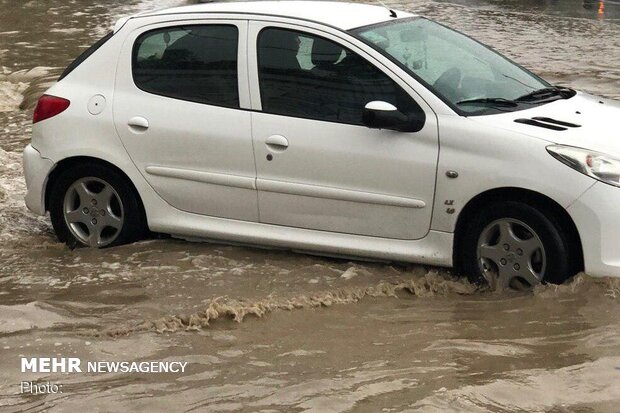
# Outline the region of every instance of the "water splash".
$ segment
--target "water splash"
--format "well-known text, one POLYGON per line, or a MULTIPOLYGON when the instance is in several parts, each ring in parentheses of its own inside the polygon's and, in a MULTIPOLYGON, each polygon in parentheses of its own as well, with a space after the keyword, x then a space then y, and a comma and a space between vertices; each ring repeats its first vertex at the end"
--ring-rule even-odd
MULTIPOLYGON (((392 282, 382 282, 374 286, 362 287, 345 287, 330 291, 325 291, 309 294, 302 294, 289 298, 269 297, 257 300, 232 299, 227 297, 215 297, 204 310, 190 314, 166 316, 156 320, 143 323, 138 327, 136 331, 155 331, 159 333, 183 331, 196 331, 210 326, 213 321, 224 319, 230 319, 240 323, 250 316, 260 318, 276 311, 289 311, 309 308, 330 307, 335 305, 354 304, 367 297, 386 297, 397 298, 399 292, 405 292, 417 297, 444 296, 451 294, 469 295, 480 291, 478 287, 462 279, 454 279, 433 270, 427 273, 422 277, 392 282)), ((108 335, 121 335, 134 330, 128 328, 106 331, 108 335)))

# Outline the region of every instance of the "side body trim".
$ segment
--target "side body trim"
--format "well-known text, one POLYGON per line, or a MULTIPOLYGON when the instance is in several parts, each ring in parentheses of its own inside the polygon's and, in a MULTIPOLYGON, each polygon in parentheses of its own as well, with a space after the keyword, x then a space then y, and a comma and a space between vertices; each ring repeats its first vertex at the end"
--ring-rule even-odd
POLYGON ((257 190, 262 191, 320 198, 363 203, 421 209, 427 206, 425 202, 417 199, 388 195, 368 192, 364 192, 321 186, 287 182, 261 179, 257 179, 257 190))
POLYGON ((187 180, 191 181, 211 184, 245 189, 256 190, 256 185, 255 178, 242 176, 183 169, 158 166, 146 166, 145 171, 150 175, 187 180))

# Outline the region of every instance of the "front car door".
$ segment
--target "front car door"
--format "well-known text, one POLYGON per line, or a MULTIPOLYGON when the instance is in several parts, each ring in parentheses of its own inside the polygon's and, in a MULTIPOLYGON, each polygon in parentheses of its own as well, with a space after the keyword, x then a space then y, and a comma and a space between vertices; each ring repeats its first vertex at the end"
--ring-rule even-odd
POLYGON ((363 57, 363 51, 325 32, 283 24, 251 22, 249 36, 250 88, 253 108, 252 129, 256 159, 260 222, 295 227, 397 239, 421 239, 430 230, 438 153, 438 133, 436 117, 429 107, 400 79, 363 57), (424 111, 426 115, 425 127, 416 134, 366 128, 362 122, 362 110, 370 101, 384 101, 394 105, 403 112, 424 111))
POLYGON ((258 222, 257 196, 255 186, 256 173, 251 137, 246 50, 247 20, 197 20, 161 23, 136 29, 128 36, 120 56, 114 102, 114 117, 117 130, 124 145, 136 166, 156 192, 171 205, 181 210, 205 215, 258 222))

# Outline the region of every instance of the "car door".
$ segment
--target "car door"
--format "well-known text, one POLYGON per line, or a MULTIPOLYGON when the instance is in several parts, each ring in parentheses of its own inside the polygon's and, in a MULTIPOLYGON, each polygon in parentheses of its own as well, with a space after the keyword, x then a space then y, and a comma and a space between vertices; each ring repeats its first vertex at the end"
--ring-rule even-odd
POLYGON ((401 80, 361 55, 362 51, 325 32, 283 24, 251 22, 249 37, 250 72, 253 112, 252 127, 257 170, 260 222, 288 226, 396 239, 418 239, 424 237, 430 229, 438 153, 438 133, 436 117, 429 107, 401 80), (363 125, 362 114, 365 105, 372 101, 389 102, 405 113, 425 111, 426 121, 423 129, 415 133, 409 133, 369 128, 363 125))
POLYGON ((124 145, 136 166, 156 192, 171 205, 181 210, 199 214, 258 222, 257 196, 255 186, 256 174, 251 136, 251 121, 247 77, 247 21, 201 20, 193 22, 168 22, 137 29, 128 36, 120 57, 114 101, 114 118, 117 130, 124 145))

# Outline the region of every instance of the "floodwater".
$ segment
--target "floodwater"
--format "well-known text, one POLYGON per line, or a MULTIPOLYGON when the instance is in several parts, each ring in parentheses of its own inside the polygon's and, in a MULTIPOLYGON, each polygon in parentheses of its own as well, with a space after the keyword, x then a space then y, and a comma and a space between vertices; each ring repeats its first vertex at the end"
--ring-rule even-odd
MULTIPOLYGON (((382 412, 620 412, 620 281, 581 274, 563 286, 543 286, 530 293, 480 291, 442 269, 318 258, 286 252, 170 240, 153 240, 103 251, 80 249, 71 251, 55 241, 48 219, 35 217, 23 206, 25 187, 21 169, 21 151, 29 139, 32 108, 38 97, 78 52, 103 34, 120 15, 184 2, 144 0, 120 1, 67 0, 27 1, 0 0, 0 411, 103 411, 382 412), (66 374, 20 373, 20 357, 78 357, 84 361, 187 361, 184 374, 98 373, 66 374), (19 394, 21 380, 63 384, 63 394, 35 395, 19 394)), ((482 40, 551 81, 620 100, 620 1, 460 0, 456 3, 423 0, 389 5, 422 13, 482 40)))

